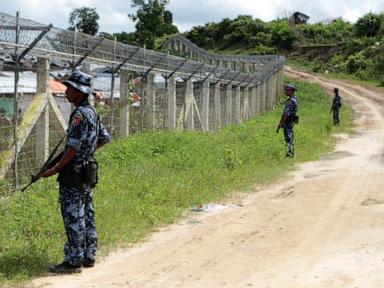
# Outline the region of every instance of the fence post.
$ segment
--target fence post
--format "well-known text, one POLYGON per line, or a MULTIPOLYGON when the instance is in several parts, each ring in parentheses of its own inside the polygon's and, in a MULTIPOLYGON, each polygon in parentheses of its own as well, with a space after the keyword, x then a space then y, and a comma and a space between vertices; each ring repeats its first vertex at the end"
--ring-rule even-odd
POLYGON ((257 115, 257 105, 256 100, 257 102, 256 96, 257 98, 256 94, 257 86, 252 86, 254 87, 249 88, 250 98, 250 116, 253 117, 257 115))
POLYGON ((256 111, 258 117, 263 111, 262 107, 263 103, 262 102, 264 90, 263 88, 264 82, 261 82, 257 87, 257 102, 256 100, 257 106, 256 111))
MULTIPOLYGON (((91 74, 91 67, 90 63, 87 62, 82 64, 83 71, 88 74, 91 74)), ((88 97, 88 101, 94 108, 95 104, 95 98, 93 94, 90 94, 88 97)), ((93 80, 91 83, 91 87, 93 88, 95 83, 94 82, 93 80)))
MULTIPOLYGON (((45 108, 41 114, 35 126, 36 130, 36 156, 37 164, 40 165, 44 163, 48 157, 49 153, 49 105, 47 104, 45 108)), ((48 58, 38 58, 37 65, 37 82, 36 93, 37 95, 44 94, 44 97, 48 98, 49 88, 49 62, 48 58)))
POLYGON ((129 113, 130 105, 129 101, 128 92, 129 72, 126 70, 121 70, 120 75, 120 125, 120 129, 119 133, 121 137, 125 137, 129 136, 129 113))
POLYGON ((271 80, 271 76, 270 76, 264 81, 266 82, 265 93, 266 97, 265 104, 265 111, 269 111, 271 108, 272 99, 271 94, 270 84, 271 80))
POLYGON ((186 122, 186 126, 185 126, 187 130, 193 130, 194 128, 194 107, 193 102, 194 92, 192 79, 190 79, 184 84, 186 85, 185 92, 185 107, 184 105, 185 112, 184 117, 185 115, 186 122))
POLYGON ((166 126, 168 130, 175 130, 176 128, 176 81, 174 76, 173 76, 168 79, 168 80, 166 92, 167 102, 167 121, 166 126))
POLYGON ((155 97, 155 93, 154 80, 155 74, 150 72, 147 76, 146 86, 145 88, 145 92, 147 100, 148 110, 147 121, 148 129, 153 130, 155 129, 155 110, 156 106, 155 97))
POLYGON ((215 129, 218 130, 221 128, 221 86, 220 82, 218 82, 215 84, 214 91, 214 105, 215 109, 214 109, 215 129))
POLYGON ((232 85, 230 84, 229 83, 226 87, 226 96, 225 100, 226 106, 225 104, 226 109, 225 114, 225 125, 227 126, 231 124, 232 122, 232 100, 233 96, 232 85))
POLYGON ((251 117, 250 108, 250 100, 252 96, 251 93, 251 89, 247 86, 245 86, 243 91, 244 95, 243 111, 243 119, 247 120, 251 117))
POLYGON ((276 92, 277 92, 276 88, 277 76, 276 78, 277 74, 275 72, 272 77, 271 89, 272 91, 272 100, 273 98, 272 105, 272 109, 273 109, 276 103, 276 92))
POLYGON ((240 124, 241 122, 241 89, 240 85, 237 85, 235 88, 235 104, 234 102, 235 108, 235 112, 234 119, 236 124, 240 124))
POLYGON ((276 90, 277 88, 276 97, 276 103, 277 105, 280 101, 280 94, 282 90, 282 77, 281 72, 282 74, 282 69, 279 69, 277 73, 276 90))
POLYGON ((205 132, 209 131, 210 127, 209 126, 209 114, 210 86, 210 82, 207 80, 205 80, 202 84, 202 106, 203 104, 202 111, 202 117, 201 115, 202 121, 202 130, 205 132))
POLYGON ((267 79, 264 79, 262 85, 262 89, 261 106, 261 111, 262 113, 266 111, 268 98, 267 93, 268 95, 267 79))

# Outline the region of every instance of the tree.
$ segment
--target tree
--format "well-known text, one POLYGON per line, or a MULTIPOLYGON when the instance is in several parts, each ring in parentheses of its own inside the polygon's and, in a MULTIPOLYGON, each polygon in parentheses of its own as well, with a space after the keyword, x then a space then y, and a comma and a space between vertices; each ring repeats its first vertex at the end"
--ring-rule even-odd
POLYGON ((284 49, 289 50, 292 48, 293 44, 297 37, 294 30, 291 27, 288 22, 288 21, 283 20, 281 21, 275 21, 270 23, 270 27, 271 39, 273 44, 280 49, 284 49))
POLYGON ((99 20, 99 16, 96 11, 96 8, 83 7, 81 8, 77 8, 73 10, 70 14, 69 19, 69 23, 70 25, 69 30, 75 30, 75 27, 81 32, 92 35, 96 35, 97 31, 98 33, 99 26, 97 21, 99 20))
POLYGON ((140 45, 146 44, 147 48, 152 49, 154 45, 154 39, 162 36, 171 34, 178 33, 177 27, 173 25, 173 17, 170 11, 165 10, 165 5, 170 2, 167 0, 132 0, 132 8, 137 8, 136 13, 127 15, 136 23, 136 38, 140 45))
POLYGON ((369 13, 358 19, 355 25, 355 27, 356 35, 361 37, 363 36, 372 37, 377 36, 380 29, 381 23, 381 17, 378 15, 371 13, 369 13))

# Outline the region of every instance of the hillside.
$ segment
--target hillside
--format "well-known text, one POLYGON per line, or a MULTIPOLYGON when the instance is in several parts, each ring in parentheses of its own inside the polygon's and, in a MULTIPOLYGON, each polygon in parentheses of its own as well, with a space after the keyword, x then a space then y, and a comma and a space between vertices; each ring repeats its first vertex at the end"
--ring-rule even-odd
POLYGON ((341 74, 354 78, 371 81, 384 86, 384 13, 378 14, 369 13, 363 16, 354 24, 338 19, 330 23, 303 24, 295 25, 284 19, 267 22, 247 16, 242 15, 232 20, 227 18, 217 23, 208 23, 203 26, 194 27, 184 35, 198 46, 212 52, 223 54, 256 55, 263 54, 283 54, 295 63, 300 65, 309 67, 312 71, 341 74))

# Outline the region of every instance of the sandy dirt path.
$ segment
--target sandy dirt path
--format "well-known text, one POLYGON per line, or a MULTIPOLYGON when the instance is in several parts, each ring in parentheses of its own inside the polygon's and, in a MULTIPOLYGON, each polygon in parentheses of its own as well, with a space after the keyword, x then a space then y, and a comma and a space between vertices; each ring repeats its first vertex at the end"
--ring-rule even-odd
POLYGON ((217 213, 198 213, 190 215, 179 222, 153 234, 145 243, 136 245, 130 249, 113 253, 94 268, 85 270, 79 276, 56 276, 37 279, 32 282, 32 287, 70 288, 74 287, 95 288, 120 287, 143 288, 203 287, 207 288, 224 287, 291 288, 308 287, 359 287, 363 288, 384 287, 384 122, 384 93, 377 90, 330 80, 295 71, 287 66, 286 71, 290 76, 321 84, 330 91, 337 85, 344 100, 348 101, 357 111, 357 131, 352 135, 340 135, 335 151, 319 161, 302 164, 285 179, 271 185, 255 188, 255 193, 233 200, 235 204, 242 204, 217 213))

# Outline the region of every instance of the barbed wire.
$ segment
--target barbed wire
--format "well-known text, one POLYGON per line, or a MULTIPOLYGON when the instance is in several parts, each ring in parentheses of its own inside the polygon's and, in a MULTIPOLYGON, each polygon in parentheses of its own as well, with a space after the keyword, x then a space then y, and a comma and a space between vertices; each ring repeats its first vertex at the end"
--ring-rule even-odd
MULTIPOLYGON (((126 62, 122 67, 139 72, 144 72, 150 69, 165 75, 173 73, 180 76, 187 76, 193 73, 195 78, 204 78, 216 67, 216 71, 209 78, 213 80, 221 80, 226 81, 231 80, 235 83, 243 83, 244 79, 252 78, 249 84, 256 84, 264 79, 271 73, 281 68, 285 62, 285 58, 277 55, 247 56, 224 55, 210 54, 198 47, 182 36, 177 36, 177 39, 213 60, 234 61, 241 63, 246 62, 258 64, 254 73, 244 72, 239 73, 233 70, 208 64, 201 66, 201 62, 190 60, 182 66, 186 59, 165 53, 148 50, 143 48, 77 32, 65 30, 53 27, 37 44, 30 52, 30 55, 39 56, 50 56, 63 61, 69 66, 73 65, 79 59, 89 52, 88 60, 104 65, 116 66, 121 63, 126 62)), ((0 45, 11 53, 16 48, 26 48, 36 39, 45 25, 28 19, 20 18, 19 22, 20 26, 19 44, 15 44, 16 32, 16 17, 0 13, 0 45)))

